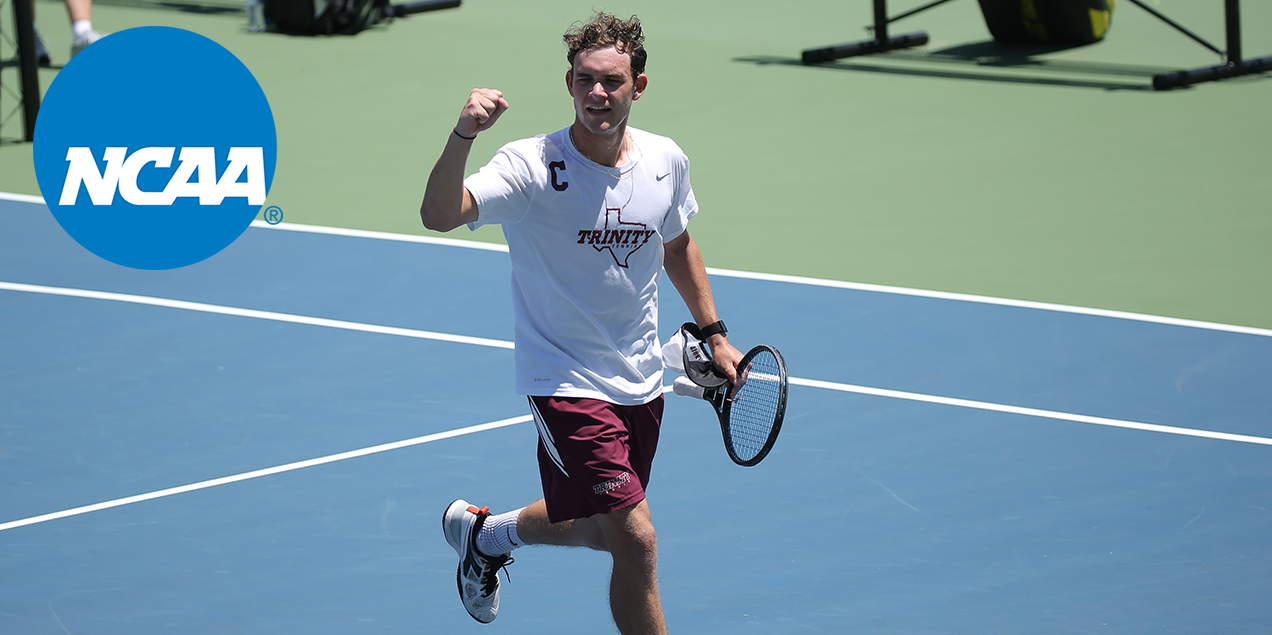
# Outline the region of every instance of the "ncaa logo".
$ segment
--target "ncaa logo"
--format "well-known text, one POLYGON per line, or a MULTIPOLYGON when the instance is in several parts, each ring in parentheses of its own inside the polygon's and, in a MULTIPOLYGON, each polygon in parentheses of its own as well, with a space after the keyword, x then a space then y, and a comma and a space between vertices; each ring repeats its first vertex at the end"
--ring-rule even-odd
POLYGON ((169 27, 143 27, 113 33, 84 50, 62 69, 47 91, 38 116, 33 150, 36 173, 46 203, 60 225, 78 243, 101 258, 123 266, 148 270, 171 269, 197 263, 225 249, 246 230, 265 202, 274 173, 277 145, 273 116, 264 93, 248 69, 231 52, 201 35, 169 27))

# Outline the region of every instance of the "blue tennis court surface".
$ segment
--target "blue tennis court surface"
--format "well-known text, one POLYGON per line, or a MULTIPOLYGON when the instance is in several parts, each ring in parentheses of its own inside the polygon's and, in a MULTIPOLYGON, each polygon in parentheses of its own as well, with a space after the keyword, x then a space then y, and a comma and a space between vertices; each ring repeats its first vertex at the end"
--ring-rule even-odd
MULTIPOLYGON (((539 497, 534 429, 522 398, 513 394, 508 257, 497 251, 379 238, 253 228, 217 257, 185 269, 147 273, 108 264, 77 246, 39 203, 0 201, 0 630, 28 635, 78 633, 612 633, 606 598, 608 556, 581 550, 530 548, 517 551, 497 622, 479 626, 461 608, 454 587, 455 556, 440 534, 439 514, 456 497, 504 511, 539 497)), ((684 633, 1172 633, 1268 633, 1272 626, 1272 337, 1261 331, 1236 332, 1015 306, 719 275, 712 280, 718 305, 740 349, 763 341, 782 349, 795 382, 781 439, 763 465, 743 470, 727 460, 709 407, 671 395, 649 497, 659 535, 661 590, 671 630, 684 633)), ((663 337, 688 317, 674 292, 663 301, 663 337)))

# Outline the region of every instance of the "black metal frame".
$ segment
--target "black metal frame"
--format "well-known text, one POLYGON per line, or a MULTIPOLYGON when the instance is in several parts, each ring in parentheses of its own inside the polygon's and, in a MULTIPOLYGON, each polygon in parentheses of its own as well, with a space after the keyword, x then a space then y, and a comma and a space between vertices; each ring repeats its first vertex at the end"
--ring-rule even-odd
MULTIPOLYGON (((1272 56, 1247 60, 1242 59, 1239 0, 1225 0, 1225 50, 1220 49, 1139 0, 1128 0, 1210 50, 1224 57, 1226 63, 1221 65, 1159 74, 1152 76, 1153 89, 1164 90, 1210 81, 1260 73, 1272 70, 1272 56)), ((802 64, 809 65, 828 62, 841 58, 878 53, 926 44, 929 40, 928 33, 921 31, 893 37, 888 36, 888 24, 941 5, 951 0, 938 0, 891 18, 887 16, 886 0, 873 0, 874 24, 867 28, 873 31, 873 39, 820 48, 804 50, 801 55, 802 64)))
POLYGON ((16 33, 17 53, 16 61, 20 71, 21 101, 24 112, 24 140, 30 142, 34 140, 36 120, 40 106, 40 97, 33 10, 32 3, 27 0, 12 0, 14 19, 16 33))
POLYGON ((929 41, 929 35, 923 31, 914 32, 892 37, 888 36, 888 24, 916 14, 951 0, 938 0, 893 18, 887 16, 886 0, 873 0, 873 8, 874 22, 872 27, 867 27, 874 32, 874 39, 803 51, 801 57, 802 64, 808 65, 827 62, 847 57, 877 53, 923 45, 929 41))
POLYGON ((424 12, 443 9, 454 8, 461 6, 463 0, 420 0, 398 5, 390 5, 385 13, 389 17, 403 17, 414 14, 424 12))
POLYGON ((1158 90, 1167 90, 1199 83, 1259 73, 1272 70, 1272 56, 1243 61, 1242 52, 1239 0, 1225 0, 1225 40, 1226 50, 1221 50, 1176 23, 1139 0, 1129 0, 1134 4, 1142 8, 1182 33, 1225 58, 1225 64, 1188 70, 1184 70, 1154 75, 1152 79, 1153 87, 1158 90))

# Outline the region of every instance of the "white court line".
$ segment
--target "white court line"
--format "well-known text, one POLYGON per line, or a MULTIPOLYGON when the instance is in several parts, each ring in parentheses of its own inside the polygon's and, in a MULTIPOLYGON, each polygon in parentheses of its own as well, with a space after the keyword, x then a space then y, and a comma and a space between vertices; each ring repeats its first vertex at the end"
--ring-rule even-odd
MULTIPOLYGON (((336 462, 524 423, 534 419, 530 414, 331 455, 199 482, 8 522, 0 524, 0 531, 8 530, 132 504, 336 462)), ((790 378, 790 383, 794 385, 891 398, 1084 423, 1213 439, 1267 445, 1272 445, 1272 439, 1257 437, 1133 422, 997 404, 798 378, 790 378)), ((663 386, 663 393, 672 392, 672 386, 663 386)))
POLYGON ((466 427, 405 440, 287 464, 128 497, 0 524, 0 531, 12 529, 126 505, 258 478, 341 461, 432 442, 523 423, 532 420, 530 414, 466 427))
MULTIPOLYGON (((326 319, 150 297, 58 287, 50 287, 0 281, 0 290, 5 290, 117 301, 236 316, 287 322, 366 332, 512 349, 512 342, 326 319)), ((1266 445, 1272 445, 1272 439, 1259 437, 1127 421, 984 402, 792 377, 789 382, 795 385, 984 410, 1115 427, 1266 445)))
MULTIPOLYGON (((253 479, 380 453, 528 422, 534 419, 531 414, 515 417, 370 447, 209 480, 61 511, 0 524, 0 531, 8 530, 127 505, 253 479)), ((663 393, 672 391, 672 386, 663 386, 663 393)))
POLYGON ((55 287, 0 281, 0 290, 45 294, 122 302, 209 313, 333 328, 355 331, 433 340, 506 349, 514 349, 514 343, 509 341, 433 332, 420 330, 360 323, 282 313, 256 310, 145 296, 60 287, 55 287))
POLYGON ((790 384, 801 386, 943 405, 1067 421, 1137 430, 1272 446, 1272 439, 1260 437, 1128 421, 1023 407, 914 393, 793 377, 788 379, 790 384))
MULTIPOLYGON (((1103 309, 947 292, 777 274, 758 273, 708 267, 706 272, 716 276, 900 295, 1067 313, 1261 336, 1272 337, 1272 329, 1267 329, 1103 309)), ((508 247, 502 244, 466 240, 290 223, 271 224, 256 219, 250 225, 255 228, 446 246, 507 253, 508 247)), ((42 197, 0 192, 0 200, 45 204, 42 197)))
POLYGON ((1268 337, 1272 337, 1272 329, 1266 329, 1128 312, 1019 300, 915 289, 794 276, 728 270, 707 267, 708 274, 717 276, 795 284, 890 294, 1012 307, 1108 318, 1235 333, 1268 337))
MULTIPOLYGON (((1201 329, 1272 337, 1272 329, 1266 329, 1120 311, 947 292, 777 274, 750 272, 708 267, 706 272, 715 276, 899 295, 1049 311, 1201 329)), ((287 223, 271 225, 263 221, 253 221, 252 227, 256 228, 438 245, 508 253, 507 245, 475 241, 287 223)))
POLYGON ((44 206, 45 202, 41 196, 35 196, 12 193, 0 192, 0 200, 8 200, 18 202, 39 204, 44 206))
POLYGON ((467 240, 435 237, 343 228, 307 225, 283 222, 272 224, 260 220, 256 220, 251 223, 252 228, 266 229, 372 239, 421 244, 439 245, 489 251, 509 253, 508 245, 467 240))

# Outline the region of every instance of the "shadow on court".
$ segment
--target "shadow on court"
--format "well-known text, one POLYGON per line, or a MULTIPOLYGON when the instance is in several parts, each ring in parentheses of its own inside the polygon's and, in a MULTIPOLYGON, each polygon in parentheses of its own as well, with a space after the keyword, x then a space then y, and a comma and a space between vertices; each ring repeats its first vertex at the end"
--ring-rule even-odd
MULTIPOLYGON (((869 72, 938 78, 1112 90, 1151 91, 1149 83, 1153 75, 1178 70, 1172 67, 1055 59, 1048 59, 1049 55, 1082 48, 1088 45, 1011 45, 987 41, 965 43, 934 50, 903 49, 856 57, 851 61, 837 61, 813 65, 818 67, 846 71, 869 72), (1137 78, 1145 80, 1143 84, 1094 79, 1073 78, 1074 74, 1104 77, 1137 78), (934 67, 882 64, 877 62, 901 62, 934 67), (1001 71, 1022 71, 1028 74, 1004 75, 1001 71), (960 67, 967 70, 944 70, 950 67, 960 67)), ((734 57, 734 61, 765 65, 785 65, 804 66, 799 59, 771 56, 734 57)))

